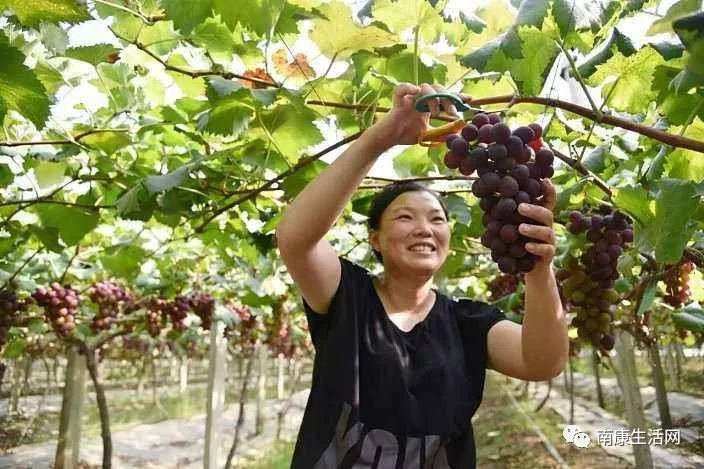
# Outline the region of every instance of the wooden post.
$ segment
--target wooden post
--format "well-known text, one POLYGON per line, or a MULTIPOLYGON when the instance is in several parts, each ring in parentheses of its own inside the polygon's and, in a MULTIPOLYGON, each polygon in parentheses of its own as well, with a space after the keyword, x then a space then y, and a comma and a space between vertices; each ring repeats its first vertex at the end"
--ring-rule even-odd
POLYGON ((205 441, 204 469, 214 469, 220 467, 218 460, 218 452, 221 433, 221 422, 224 405, 225 359, 227 344, 223 334, 225 326, 221 321, 212 323, 210 343, 210 360, 208 378, 205 441))
POLYGON ((58 469, 71 469, 77 466, 79 455, 79 448, 81 429, 82 411, 84 398, 86 377, 86 357, 79 353, 76 347, 70 347, 68 354, 68 361, 65 374, 65 380, 59 426, 59 432, 54 467, 58 469))
POLYGON ((259 363, 258 390, 256 404, 256 412, 255 435, 261 434, 263 430, 264 416, 264 410, 263 408, 266 397, 266 385, 267 363, 267 348, 263 343, 258 351, 259 363))
MULTIPOLYGON (((647 432, 647 423, 644 416, 642 399, 637 377, 633 340, 630 334, 616 328, 616 340, 615 344, 617 365, 615 370, 622 392, 626 408, 627 420, 632 430, 638 429, 647 432)), ((635 459, 635 466, 639 469, 653 469, 653 463, 649 445, 641 444, 632 445, 635 459)))
POLYGON ((186 393, 188 381, 188 363, 189 359, 186 357, 182 357, 180 361, 179 374, 179 393, 182 394, 186 393))
POLYGON ((22 388, 20 383, 22 379, 22 368, 20 365, 20 360, 16 358, 12 362, 11 385, 10 415, 17 414, 19 410, 19 402, 21 394, 22 388))
POLYGON ((666 429, 672 428, 672 423, 663 369, 657 341, 654 341, 653 344, 648 347, 648 352, 650 360, 653 380, 656 391, 656 398, 662 427, 666 429))
POLYGON ((592 346, 592 364, 596 387, 597 393, 598 403, 601 408, 606 409, 603 393, 602 387, 600 379, 599 361, 596 349, 592 346))

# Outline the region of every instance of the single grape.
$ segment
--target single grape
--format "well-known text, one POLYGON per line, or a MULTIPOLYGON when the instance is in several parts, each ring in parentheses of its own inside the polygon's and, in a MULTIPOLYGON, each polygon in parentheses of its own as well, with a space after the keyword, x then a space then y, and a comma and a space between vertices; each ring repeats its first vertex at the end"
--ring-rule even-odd
POLYGON ((525 165, 521 164, 517 164, 511 171, 511 176, 515 178, 518 183, 520 187, 524 187, 526 183, 530 176, 529 168, 525 165))
POLYGON ((484 174, 480 178, 482 184, 486 191, 492 193, 497 192, 501 179, 499 175, 493 172, 489 172, 484 174))
POLYGON ((481 127, 487 124, 490 124, 490 119, 487 114, 483 113, 478 113, 473 117, 472 122, 478 129, 481 129, 481 127))
POLYGON ((519 236, 519 232, 516 228, 516 226, 508 224, 501 227, 499 233, 501 240, 507 243, 512 243, 518 240, 519 236))
POLYGON ((505 145, 500 143, 495 143, 488 146, 487 151, 488 149, 488 157, 496 162, 506 159, 508 155, 507 149, 505 145))
POLYGON ((524 145, 521 139, 517 135, 512 135, 506 143, 507 150, 508 156, 518 160, 522 158, 524 149, 524 145))
POLYGON ((520 156, 516 158, 517 162, 522 163, 520 164, 526 163, 532 159, 534 155, 534 151, 533 150, 530 146, 524 145, 523 150, 520 156))
POLYGON ((518 192, 514 198, 517 204, 526 203, 530 203, 531 199, 530 195, 526 192, 522 190, 518 192))
POLYGON ((520 241, 512 243, 509 247, 509 254, 513 257, 517 259, 522 257, 526 255, 527 251, 525 250, 524 243, 520 241))
POLYGON ((489 164, 488 151, 486 147, 477 147, 469 151, 469 157, 473 160, 475 167, 479 168, 480 167, 489 164))
POLYGON ((509 197, 502 197, 498 202, 495 207, 497 211, 501 218, 507 218, 511 216, 517 209, 517 205, 514 199, 509 197))
POLYGON ((540 124, 536 123, 532 123, 527 126, 534 132, 534 139, 538 139, 542 138, 543 130, 540 124))
POLYGON ((516 195, 519 190, 519 186, 517 180, 510 176, 505 176, 501 178, 499 186, 499 191, 503 197, 512 197, 516 195))
POLYGON ((480 143, 485 143, 487 144, 493 141, 492 133, 493 125, 488 123, 479 128, 478 139, 480 143))
POLYGON ((510 171, 516 164, 516 162, 514 158, 505 158, 496 162, 496 168, 502 171, 510 171))
POLYGON ((507 244, 502 241, 502 240, 498 238, 494 238, 492 242, 491 243, 490 248, 492 252, 500 256, 505 254, 508 250, 507 244))
POLYGON ((488 113, 489 123, 494 124, 496 124, 502 122, 502 120, 500 114, 496 113, 490 113, 489 115, 488 113))
POLYGON ((500 257, 497 263, 500 271, 509 274, 515 274, 518 270, 518 265, 516 260, 512 257, 506 256, 502 256, 504 257, 500 257))
POLYGON ((461 136, 468 142, 473 142, 478 136, 478 128, 474 124, 470 123, 465 125, 461 132, 461 136))
POLYGON ((554 158, 554 153, 549 149, 544 148, 538 151, 537 150, 535 157, 535 161, 538 166, 545 167, 552 165, 554 158))
POLYGON ((452 141, 451 146, 452 152, 462 156, 467 154, 468 149, 468 145, 465 139, 461 137, 457 137, 452 141))
POLYGON ((459 137, 459 135, 455 133, 451 133, 445 137, 445 141, 446 147, 450 150, 452 150, 452 143, 455 139, 459 137))
POLYGON ((487 231, 492 233, 493 235, 500 236, 500 235, 502 228, 502 223, 499 221, 492 218, 488 223, 486 227, 487 231))
POLYGON ((498 123, 493 126, 492 131, 492 136, 494 141, 500 144, 506 144, 511 135, 511 131, 508 125, 504 123, 498 123))
POLYGON ((514 130, 513 134, 517 136, 521 139, 523 144, 527 144, 531 141, 535 139, 535 135, 533 131, 530 127, 526 126, 521 126, 514 130))
POLYGON ((517 268, 519 272, 526 273, 532 271, 535 266, 535 260, 536 260, 535 256, 531 254, 528 254, 516 260, 517 268))
POLYGON ((499 199, 500 198, 493 196, 489 196, 491 197, 484 197, 480 199, 480 207, 484 212, 488 212, 498 203, 499 199))
POLYGON ((459 170, 462 175, 468 176, 472 174, 476 169, 473 159, 465 155, 460 161, 459 170))

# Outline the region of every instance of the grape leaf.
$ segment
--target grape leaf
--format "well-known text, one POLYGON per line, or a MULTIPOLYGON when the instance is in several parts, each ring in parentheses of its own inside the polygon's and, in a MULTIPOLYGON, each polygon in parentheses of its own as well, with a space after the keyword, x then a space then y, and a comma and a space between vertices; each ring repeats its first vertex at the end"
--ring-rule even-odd
POLYGON ((612 57, 614 49, 618 51, 626 58, 637 52, 631 40, 627 36, 620 32, 618 28, 614 28, 610 33, 609 38, 602 43, 597 47, 597 51, 590 55, 590 57, 578 66, 578 70, 581 76, 586 79, 596 71, 596 66, 602 64, 612 57))
POLYGON ((372 6, 373 17, 388 26, 390 30, 398 34, 408 28, 413 28, 418 27, 420 36, 425 42, 432 43, 437 41, 444 22, 442 15, 426 0, 376 0, 372 6))
POLYGON ((130 138, 126 132, 99 132, 88 135, 82 139, 81 142, 97 149, 103 152, 107 155, 111 155, 120 149, 130 144, 130 138))
POLYGON ((39 161, 34 168, 34 174, 40 188, 43 189, 61 183, 64 179, 65 171, 67 167, 66 162, 39 161))
POLYGON ((139 274, 142 260, 145 258, 146 252, 136 245, 126 245, 122 244, 108 247, 103 252, 100 261, 107 271, 118 277, 129 279, 134 277, 139 274))
POLYGON ((654 252, 657 262, 674 263, 680 259, 684 248, 696 228, 696 224, 692 222, 691 217, 701 202, 692 183, 674 179, 662 179, 658 184, 659 191, 656 195, 654 215, 652 222, 636 233, 636 239, 639 249, 649 252, 654 252))
POLYGON ((44 204, 38 204, 32 208, 38 214, 43 226, 57 229, 63 241, 69 246, 75 245, 97 226, 100 219, 98 212, 82 208, 62 205, 44 204))
POLYGON ((677 19, 699 10, 701 6, 701 0, 680 0, 670 6, 664 16, 653 22, 647 31, 646 35, 651 36, 672 31, 672 22, 677 19))
POLYGON ((224 61, 229 61, 234 50, 235 44, 232 34, 225 24, 221 21, 219 14, 216 18, 208 18, 197 26, 193 32, 192 37, 194 42, 208 51, 214 58, 218 58, 224 61))
POLYGON ((699 308, 689 307, 677 311, 671 314, 673 321, 677 327, 692 331, 701 333, 704 332, 704 310, 699 308))
MULTIPOLYGON (((665 164, 666 173, 669 177, 693 181, 698 183, 704 181, 704 156, 702 153, 682 148, 676 148, 668 158, 665 164)), ((697 116, 692 123, 686 129, 684 136, 699 141, 704 141, 704 121, 697 116)), ((704 96, 697 96, 699 104, 704 100, 704 96)))
POLYGON ((64 55, 68 57, 95 65, 97 65, 102 62, 113 62, 119 50, 110 44, 94 44, 96 45, 74 47, 67 49, 64 55))
POLYGON ((313 29, 310 34, 310 38, 315 42, 323 53, 330 57, 336 55, 340 59, 349 57, 354 52, 360 50, 371 50, 375 47, 388 46, 398 43, 398 39, 395 35, 376 26, 359 27, 354 23, 349 7, 340 1, 333 1, 317 8, 327 19, 317 18, 313 20, 313 29))
POLYGON ((191 0, 187 1, 177 0, 161 0, 161 4, 165 11, 168 18, 172 20, 175 28, 185 35, 189 34, 194 28, 204 25, 203 21, 211 15, 213 4, 213 0, 191 0))
POLYGON ((18 49, 10 46, 6 37, 0 34, 0 82, 0 99, 3 104, 0 108, 0 123, 4 117, 7 111, 11 109, 17 111, 32 121, 37 128, 42 128, 48 116, 50 102, 45 89, 32 71, 23 64, 25 57, 18 49))
POLYGON ((74 0, 0 0, 0 11, 9 8, 15 13, 23 25, 31 27, 37 26, 41 22, 51 22, 55 23, 62 22, 75 23, 81 21, 91 19, 84 5, 80 4, 74 0))
POLYGON ((652 48, 645 46, 635 54, 627 57, 616 50, 613 56, 604 64, 597 66, 597 70, 587 81, 592 86, 602 85, 601 92, 604 98, 610 94, 613 87, 617 87, 608 103, 615 109, 632 113, 645 112, 649 104, 655 98, 655 93, 652 89, 653 75, 648 72, 664 62, 661 56, 652 48), (609 79, 615 79, 619 80, 604 84, 609 79))

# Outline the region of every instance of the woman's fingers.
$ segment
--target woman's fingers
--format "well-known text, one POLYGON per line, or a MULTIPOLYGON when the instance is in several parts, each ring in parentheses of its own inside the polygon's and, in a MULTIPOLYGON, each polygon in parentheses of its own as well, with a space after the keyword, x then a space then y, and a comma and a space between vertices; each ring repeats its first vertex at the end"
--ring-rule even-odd
POLYGON ((554 219, 553 212, 547 208, 539 205, 525 203, 521 203, 518 207, 519 213, 538 222, 543 225, 548 226, 552 226, 554 219))
MULTIPOLYGON (((442 98, 440 101, 440 107, 444 110, 446 114, 459 117, 457 110, 452 101, 446 98, 442 98)), ((436 92, 440 93, 447 92, 444 86, 438 85, 433 85, 436 92)))
POLYGON ((539 256, 544 260, 551 259, 555 256, 555 246, 551 244, 528 242, 525 246, 526 251, 532 254, 539 256))
POLYGON ((413 95, 412 99, 415 100, 415 97, 421 92, 421 88, 417 86, 410 83, 401 83, 395 88, 393 98, 393 102, 395 107, 403 107, 404 103, 404 98, 408 95, 413 95))
POLYGON ((519 225, 519 232, 525 236, 546 243, 554 245, 556 241, 554 231, 551 227, 527 224, 528 223, 523 223, 519 225))

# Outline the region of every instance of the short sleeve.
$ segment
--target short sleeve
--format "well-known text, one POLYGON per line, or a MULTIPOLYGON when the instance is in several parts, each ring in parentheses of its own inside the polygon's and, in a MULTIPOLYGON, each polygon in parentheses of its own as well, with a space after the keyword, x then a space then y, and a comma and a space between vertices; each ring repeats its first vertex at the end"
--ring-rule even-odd
POLYGON ((302 297, 304 309, 314 347, 318 350, 320 346, 327 338, 331 330, 337 325, 342 323, 354 313, 357 301, 366 285, 369 273, 366 269, 340 256, 341 274, 340 281, 331 301, 330 305, 326 314, 321 314, 313 310, 306 300, 302 297))
POLYGON ((502 320, 508 319, 502 311, 495 307, 483 302, 466 299, 459 299, 456 303, 455 311, 459 330, 465 350, 465 357, 475 363, 479 361, 482 368, 486 368, 487 354, 487 338, 489 330, 493 325, 502 320))

